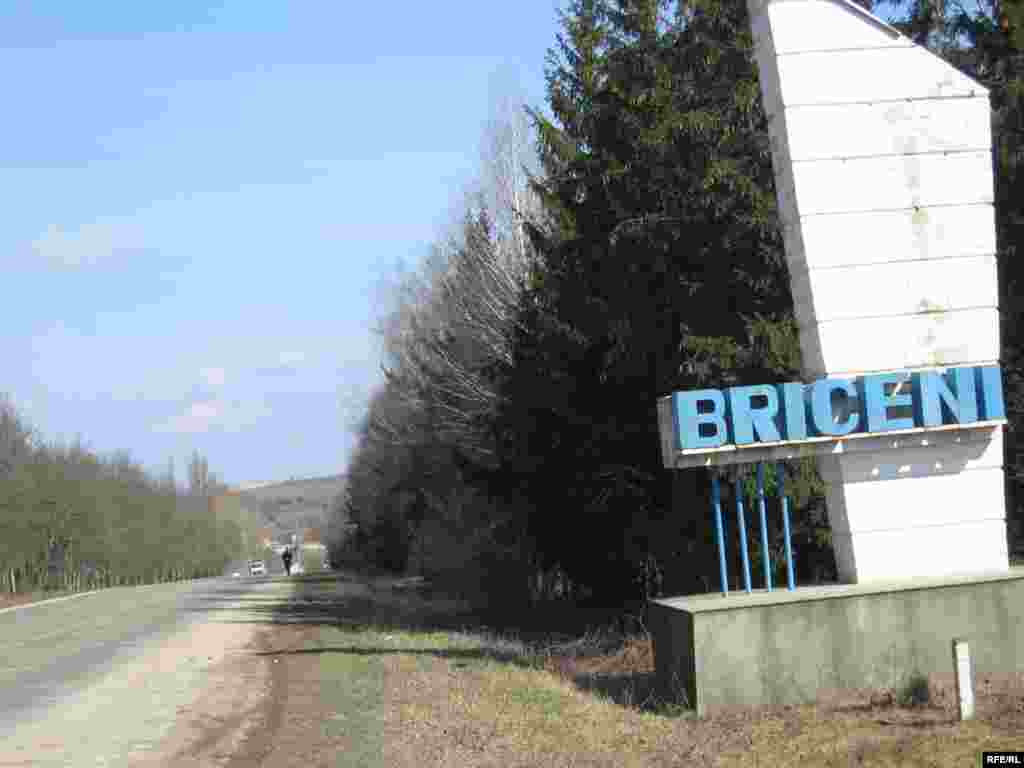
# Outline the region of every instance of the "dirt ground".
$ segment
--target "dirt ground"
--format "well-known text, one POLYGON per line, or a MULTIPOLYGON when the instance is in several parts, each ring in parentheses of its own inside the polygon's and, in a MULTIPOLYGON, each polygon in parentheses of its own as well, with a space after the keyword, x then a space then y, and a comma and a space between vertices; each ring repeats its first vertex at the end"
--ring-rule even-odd
POLYGON ((61 592, 47 593, 18 593, 14 594, 6 593, 0 593, 0 610, 12 607, 68 596, 72 593, 61 592))
POLYGON ((427 630, 400 632, 385 622, 356 629, 300 622, 256 629, 243 652, 232 654, 210 669, 201 694, 143 766, 223 766, 227 768, 273 768, 380 765, 397 768, 440 766, 676 766, 691 765, 936 766, 975 765, 982 749, 1024 749, 1024 676, 981 677, 977 682, 978 719, 969 723, 957 723, 952 680, 931 680, 930 700, 921 706, 899 707, 895 691, 848 691, 825 698, 816 706, 725 712, 700 720, 658 704, 653 691, 653 657, 649 640, 639 636, 599 652, 581 642, 576 650, 554 649, 528 664, 487 651, 462 635, 427 630))
MULTIPOLYGON (((282 731, 284 706, 289 697, 287 667, 255 654, 276 647, 289 647, 290 635, 299 642, 316 629, 282 627, 267 629, 254 629, 245 635, 245 643, 209 669, 197 694, 189 705, 179 708, 177 722, 156 747, 133 763, 133 768, 186 767, 190 768, 280 766, 292 764, 286 757, 286 736, 282 731)), ((294 706, 299 702, 296 697, 290 703, 294 706)))
POLYGON ((7 593, 0 593, 0 609, 26 604, 30 602, 35 602, 38 598, 31 595, 20 593, 14 595, 7 593))
POLYGON ((623 638, 607 632, 536 645, 474 625, 459 627, 445 620, 455 605, 394 589, 397 583, 340 577, 293 582, 298 592, 254 594, 249 606, 200 622, 121 666, 100 684, 68 700, 52 716, 19 733, 19 742, 0 745, 0 766, 127 766, 131 768, 375 768, 594 766, 652 768, 675 766, 975 766, 983 749, 1024 749, 1024 675, 982 676, 976 681, 977 719, 958 723, 952 679, 930 679, 927 702, 901 707, 897 691, 846 691, 823 697, 816 706, 723 712, 701 719, 657 699, 650 640, 641 635, 623 638), (116 733, 96 725, 116 721, 116 733))

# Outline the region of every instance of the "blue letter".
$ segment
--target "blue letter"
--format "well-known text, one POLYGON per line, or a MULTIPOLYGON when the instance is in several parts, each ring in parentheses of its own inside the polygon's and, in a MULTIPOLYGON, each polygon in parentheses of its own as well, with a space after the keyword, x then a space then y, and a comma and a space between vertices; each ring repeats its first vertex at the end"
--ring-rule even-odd
POLYGON ((804 399, 804 386, 799 383, 787 383, 782 385, 782 408, 784 416, 785 440, 802 440, 807 438, 807 422, 806 405, 804 399))
POLYGON ((888 408, 912 405, 910 393, 896 394, 896 390, 905 378, 905 374, 891 373, 865 376, 862 380, 862 399, 861 410, 869 433, 881 432, 913 428, 914 422, 911 417, 903 417, 889 418, 888 408), (895 385, 891 395, 886 394, 885 389, 888 384, 895 385))
POLYGON ((738 445, 747 444, 755 442, 755 429, 757 434, 756 440, 762 442, 780 441, 779 431, 774 421, 779 409, 778 393, 772 385, 756 385, 751 386, 729 388, 728 393, 733 440, 738 445), (756 397, 763 397, 768 401, 763 407, 754 407, 752 401, 756 397))
POLYGON ((917 426, 926 427, 940 426, 949 420, 961 424, 971 423, 977 420, 977 402, 973 368, 958 368, 947 371, 944 377, 935 371, 914 372, 912 379, 913 383, 914 417, 917 426))
POLYGON ((709 389, 686 392, 675 392, 673 395, 677 434, 680 442, 680 449, 709 448, 719 447, 726 442, 725 403, 724 396, 719 390, 709 389), (707 413, 698 413, 698 406, 701 402, 713 404, 712 410, 707 413), (714 434, 705 436, 700 435, 700 427, 706 425, 714 428, 714 434))
POLYGON ((814 384, 812 390, 812 417, 815 428, 820 435, 842 436, 854 431, 858 426, 860 420, 857 411, 852 411, 844 422, 839 422, 835 420, 831 401, 833 392, 841 391, 845 393, 848 400, 857 397, 856 389, 850 381, 845 379, 823 379, 814 384))
POLYGON ((1005 410, 1000 367, 996 366, 986 366, 976 369, 982 392, 982 400, 981 407, 983 414, 983 420, 1005 419, 1005 410))

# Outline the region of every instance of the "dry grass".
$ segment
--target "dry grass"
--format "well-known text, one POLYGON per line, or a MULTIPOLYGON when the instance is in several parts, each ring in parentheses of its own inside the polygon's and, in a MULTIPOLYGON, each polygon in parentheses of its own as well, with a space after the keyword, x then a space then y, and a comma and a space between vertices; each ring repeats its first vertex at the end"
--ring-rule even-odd
MULTIPOLYGON (((830 702, 771 713, 752 714, 751 743, 759 762, 765 765, 860 766, 956 766, 977 764, 982 750, 1020 748, 1020 734, 1024 725, 1024 688, 1019 677, 1006 676, 998 680, 992 679, 978 690, 979 716, 975 721, 959 723, 955 715, 955 696, 949 683, 931 685, 931 704, 913 707, 896 706, 896 691, 871 691, 851 692, 830 702)), ((750 765, 750 754, 728 753, 721 756, 720 765, 750 765)))
MULTIPOLYGON (((539 765, 648 765, 642 756, 671 730, 670 719, 617 705, 609 699, 583 691, 573 683, 542 668, 535 668, 528 652, 522 664, 498 660, 485 645, 463 636, 453 645, 448 638, 440 638, 437 652, 404 657, 401 652, 387 662, 391 670, 387 692, 389 720, 389 748, 391 765, 455 765, 492 766, 539 765)), ((419 638, 409 636, 394 641, 403 646, 406 642, 422 649, 419 638)))
POLYGON ((724 712, 700 719, 655 697, 653 655, 649 638, 641 635, 624 638, 609 631, 543 643, 486 631, 459 631, 418 628, 409 617, 421 610, 436 616, 436 605, 387 590, 377 590, 376 616, 388 615, 387 623, 370 622, 321 628, 320 648, 361 660, 382 682, 383 764, 397 768, 519 766, 634 766, 638 768, 691 765, 744 766, 957 766, 977 764, 981 750, 1021 748, 1024 725, 1024 676, 982 677, 977 684, 978 718, 970 723, 956 722, 952 680, 930 680, 928 704, 899 707, 899 691, 847 691, 825 698, 816 706, 724 712), (398 607, 405 621, 395 621, 398 607))

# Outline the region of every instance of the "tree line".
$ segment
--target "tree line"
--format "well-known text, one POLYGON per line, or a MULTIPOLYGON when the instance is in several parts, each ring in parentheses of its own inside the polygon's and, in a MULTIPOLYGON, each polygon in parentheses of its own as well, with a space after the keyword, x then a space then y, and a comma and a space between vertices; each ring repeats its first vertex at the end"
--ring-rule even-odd
MULTIPOLYGON (((547 107, 503 111, 488 130, 477 193, 465 201, 462 219, 419 269, 400 274, 382 331, 385 382, 372 396, 327 535, 335 558, 360 557, 387 568, 418 570, 493 605, 563 596, 615 606, 656 594, 712 590, 718 582, 707 472, 675 473, 662 468, 655 408, 657 398, 677 390, 799 379, 800 355, 776 202, 770 150, 745 0, 572 0, 560 16, 560 32, 547 58, 547 107)), ((1021 267, 1015 259, 1024 203, 1020 188, 1023 13, 1020 5, 982 3, 972 9, 932 0, 914 0, 889 7, 900 29, 987 86, 992 94, 1004 374, 1010 423, 1006 444, 1009 525, 1014 543, 1024 536, 1020 506, 1024 445, 1018 437, 1024 414, 1021 267)), ((798 576, 801 581, 834 579, 835 569, 821 485, 812 462, 791 462, 787 468, 798 576)), ((749 494, 751 478, 721 471, 749 494)), ((779 555, 782 532, 775 530, 770 549, 779 555)))
POLYGON ((11 402, 0 399, 0 583, 6 591, 75 590, 203 577, 219 574, 229 560, 243 555, 248 542, 256 543, 256 524, 242 515, 218 514, 210 500, 226 490, 201 454, 195 452, 188 467, 188 488, 180 488, 175 481, 172 462, 161 476, 145 470, 124 452, 104 457, 88 449, 78 440, 68 445, 45 441, 19 414, 11 402))

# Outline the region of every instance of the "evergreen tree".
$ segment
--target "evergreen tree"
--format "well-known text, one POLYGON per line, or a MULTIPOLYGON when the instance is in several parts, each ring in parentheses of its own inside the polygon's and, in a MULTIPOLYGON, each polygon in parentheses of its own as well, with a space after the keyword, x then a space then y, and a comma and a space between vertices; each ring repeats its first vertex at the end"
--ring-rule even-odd
POLYGON ((714 553, 709 537, 706 473, 675 474, 661 467, 655 399, 676 389, 769 381, 797 376, 799 354, 776 215, 770 153, 745 4, 738 0, 712 0, 691 4, 635 0, 576 0, 563 17, 559 48, 549 56, 548 93, 553 120, 534 110, 546 177, 535 182, 555 226, 530 231, 542 258, 525 297, 523 330, 508 383, 501 430, 507 481, 534 501, 529 527, 549 565, 559 563, 572 577, 607 596, 632 590, 639 579, 647 592, 666 576, 675 589, 698 586, 714 553))

